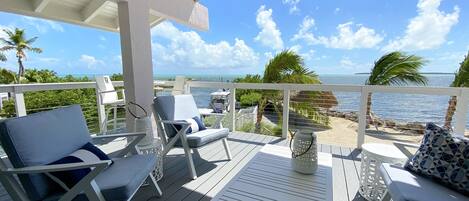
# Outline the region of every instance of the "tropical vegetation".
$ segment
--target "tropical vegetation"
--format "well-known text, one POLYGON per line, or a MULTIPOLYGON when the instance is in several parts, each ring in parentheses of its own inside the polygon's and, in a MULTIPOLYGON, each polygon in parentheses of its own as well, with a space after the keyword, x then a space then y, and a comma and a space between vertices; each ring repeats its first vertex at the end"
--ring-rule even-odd
MULTIPOLYGON (((306 67, 302 57, 293 51, 289 50, 284 50, 278 54, 266 64, 263 76, 259 75, 247 75, 243 78, 234 79, 235 82, 250 83, 286 83, 309 84, 319 84, 321 83, 317 75, 306 67)), ((237 90, 237 100, 241 102, 241 105, 257 105, 257 114, 255 126, 255 133, 262 133, 262 120, 267 106, 272 106, 277 113, 278 125, 281 125, 281 108, 283 97, 282 91, 268 90, 237 90)), ((312 112, 316 117, 321 115, 314 106, 314 102, 297 101, 291 103, 291 107, 297 109, 296 111, 303 113, 305 118, 309 117, 312 112)), ((306 100, 315 97, 322 96, 327 93, 309 92, 295 92, 293 96, 301 95, 307 97, 306 100)), ((326 118, 322 118, 325 121, 318 122, 317 120, 321 118, 311 118, 309 119, 328 127, 328 117, 323 115, 326 118)), ((337 104, 334 96, 333 101, 337 104)))
MULTIPOLYGON (((42 48, 33 47, 32 44, 36 41, 38 37, 26 38, 25 30, 21 29, 15 28, 14 32, 8 29, 3 29, 3 31, 7 36, 7 38, 0 38, 0 44, 2 45, 0 48, 0 52, 14 51, 17 59, 18 65, 18 70, 17 79, 14 83, 20 83, 25 73, 25 68, 23 62, 24 59, 26 59, 26 53, 27 51, 35 53, 42 53, 42 48)), ((4 54, 0 54, 0 60, 7 60, 4 54)))
MULTIPOLYGON (((81 106, 91 132, 99 132, 96 99, 96 93, 94 88, 84 89, 57 90, 49 91, 25 92, 24 97, 27 113, 30 114, 42 111, 74 104, 78 104, 81 106)), ((26 69, 23 82, 26 83, 48 83, 71 82, 82 82, 93 81, 87 77, 76 77, 71 75, 63 76, 58 76, 56 72, 49 70, 26 69)), ((0 112, 0 116, 5 117, 12 117, 16 116, 16 112, 13 98, 8 100, 3 102, 3 107, 0 112)), ((0 84, 9 84, 14 83, 17 78, 15 72, 5 69, 0 69, 0 84)), ((122 75, 116 74, 111 77, 116 81, 122 75)))
MULTIPOLYGON (((469 53, 468 53, 460 64, 460 66, 458 70, 455 74, 454 80, 453 81, 450 86, 453 87, 469 87, 469 53)), ((457 98, 456 96, 452 96, 449 100, 447 111, 446 113, 444 127, 451 129, 451 126, 457 103, 457 98)))
MULTIPOLYGON (((415 55, 411 55, 398 51, 388 53, 383 56, 376 61, 366 82, 366 85, 409 85, 407 84, 426 85, 427 83, 427 78, 420 73, 421 69, 427 61, 420 57, 415 55)), ((367 108, 366 112, 368 123, 373 124, 373 119, 371 114, 372 98, 372 93, 369 93, 367 99, 367 108)))

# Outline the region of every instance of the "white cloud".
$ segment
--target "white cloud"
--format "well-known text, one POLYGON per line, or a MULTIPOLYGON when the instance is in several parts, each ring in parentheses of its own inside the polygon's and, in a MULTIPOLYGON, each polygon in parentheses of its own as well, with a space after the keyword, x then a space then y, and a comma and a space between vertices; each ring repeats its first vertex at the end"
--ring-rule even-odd
POLYGON ((93 56, 88 55, 85 54, 81 55, 79 61, 85 63, 89 69, 94 69, 98 66, 100 65, 104 65, 104 62, 101 60, 97 59, 93 56))
POLYGON ((303 20, 297 33, 293 36, 292 41, 303 40, 308 44, 313 45, 321 44, 329 48, 345 49, 366 48, 372 48, 377 46, 383 39, 381 35, 376 33, 375 29, 368 28, 360 24, 356 25, 352 22, 337 25, 338 35, 334 36, 326 37, 322 36, 316 37, 313 33, 313 29, 315 26, 315 20, 307 15, 303 20), (354 26, 356 28, 354 31, 354 26))
POLYGON ((355 25, 353 22, 348 22, 343 24, 339 24, 337 27, 338 32, 338 36, 324 37, 322 36, 318 37, 318 43, 330 48, 344 49, 367 48, 373 48, 377 46, 383 39, 381 35, 376 33, 375 29, 368 28, 360 24, 355 25), (356 30, 352 29, 356 26, 356 30))
POLYGON ((383 49, 383 51, 401 50, 402 49, 409 51, 422 50, 437 48, 446 42, 446 38, 452 27, 458 23, 460 9, 455 6, 452 13, 446 13, 438 9, 442 0, 419 0, 417 7, 418 15, 410 20, 403 37, 399 37, 389 42, 383 49))
POLYGON ((272 16, 272 9, 270 9, 266 10, 265 5, 263 5, 258 9, 257 14, 256 21, 258 26, 261 30, 258 34, 254 39, 254 40, 259 42, 263 45, 271 48, 274 50, 279 50, 283 49, 283 41, 281 38, 281 33, 277 28, 277 24, 273 21, 272 16))
POLYGON ((340 8, 335 8, 334 13, 334 14, 338 14, 341 10, 340 8))
POLYGON ((312 32, 313 27, 314 29, 315 24, 315 20, 312 18, 308 16, 306 16, 303 20, 297 33, 293 36, 292 41, 303 40, 307 43, 311 45, 313 44, 317 44, 317 40, 312 32))
POLYGON ((372 64, 357 63, 353 61, 348 57, 343 57, 339 62, 340 67, 347 70, 353 70, 355 71, 363 69, 371 65, 372 64))
POLYGON ((298 7, 297 8, 297 4, 301 1, 299 0, 282 0, 282 3, 290 6, 289 13, 290 11, 290 14, 294 13, 298 13, 300 11, 298 7))
POLYGON ((107 37, 102 36, 99 36, 99 40, 104 41, 108 40, 105 38, 107 37))
POLYGON ((264 57, 268 60, 272 59, 274 56, 272 52, 265 52, 264 55, 264 57))
POLYGON ((153 38, 159 42, 153 42, 152 46, 154 55, 154 61, 157 66, 180 68, 247 68, 256 67, 259 59, 257 53, 242 40, 235 38, 233 45, 226 41, 221 41, 217 43, 208 43, 201 38, 200 35, 193 31, 184 32, 178 29, 171 22, 163 22, 152 29, 152 35, 159 38, 153 38), (166 40, 161 42, 158 41, 162 39, 166 40))
POLYGON ((31 26, 35 27, 38 32, 41 33, 47 33, 49 30, 50 29, 60 32, 64 32, 64 28, 59 24, 56 22, 48 20, 31 17, 24 16, 23 18, 25 22, 31 26))

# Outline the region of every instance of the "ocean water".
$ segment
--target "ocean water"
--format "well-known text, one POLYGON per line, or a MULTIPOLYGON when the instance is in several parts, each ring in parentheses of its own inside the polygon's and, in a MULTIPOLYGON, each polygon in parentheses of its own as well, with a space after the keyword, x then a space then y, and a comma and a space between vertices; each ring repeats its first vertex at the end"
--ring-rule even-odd
MULTIPOLYGON (((399 122, 434 122, 439 124, 443 124, 448 104, 449 96, 422 95, 414 94, 377 93, 374 93, 372 100, 372 110, 375 115, 382 119, 393 120, 399 122)), ((338 106, 334 108, 339 111, 346 112, 357 112, 359 109, 360 94, 348 92, 333 92, 338 101, 338 106)), ((320 80, 325 84, 346 84, 361 85, 365 83, 368 75, 320 75, 320 80)), ((191 92, 194 96, 199 107, 207 107, 210 100, 209 94, 219 89, 216 88, 192 88, 191 92)), ((449 86, 455 76, 449 75, 426 75, 429 81, 428 86, 445 87, 449 86)), ((230 76, 221 77, 217 76, 209 77, 198 76, 193 78, 197 80, 210 81, 229 81, 233 80, 235 76, 230 76)), ((469 127, 469 122, 466 123, 469 127)))

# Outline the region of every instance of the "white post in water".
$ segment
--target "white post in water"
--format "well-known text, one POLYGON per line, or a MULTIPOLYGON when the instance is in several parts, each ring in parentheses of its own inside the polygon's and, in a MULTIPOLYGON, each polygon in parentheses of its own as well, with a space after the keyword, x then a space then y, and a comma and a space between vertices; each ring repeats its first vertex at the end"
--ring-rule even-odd
POLYGON ((455 135, 463 137, 465 132, 467 119, 467 115, 469 102, 469 91, 466 89, 461 89, 460 95, 457 98, 457 102, 455 114, 455 124, 454 133, 455 135))
POLYGON ((282 124, 282 138, 286 138, 285 139, 288 137, 289 127, 289 116, 290 94, 290 90, 288 89, 284 89, 283 94, 283 99, 282 124))
MULTIPOLYGON (((149 0, 118 0, 118 6, 119 24, 121 44, 124 83, 126 102, 133 102, 140 105, 148 112, 152 111, 151 106, 153 98, 153 71, 152 64, 151 41, 150 25, 149 20, 150 4, 149 0)), ((127 111, 126 116, 126 122, 127 128, 134 128, 134 119, 127 111)), ((143 115, 142 111, 137 110, 139 115, 143 115)))
POLYGON ((359 112, 359 123, 357 133, 357 148, 361 148, 361 147, 364 143, 365 139, 366 127, 367 122, 366 118, 367 102, 367 97, 370 91, 369 90, 367 86, 362 86, 364 87, 361 87, 360 105, 359 112))

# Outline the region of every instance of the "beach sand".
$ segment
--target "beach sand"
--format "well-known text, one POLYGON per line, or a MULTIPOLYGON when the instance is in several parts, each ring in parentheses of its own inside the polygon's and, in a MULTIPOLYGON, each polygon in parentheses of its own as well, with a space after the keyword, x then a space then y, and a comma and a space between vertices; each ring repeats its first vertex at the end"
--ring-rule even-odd
MULTIPOLYGON (((357 146, 357 135, 358 123, 346 119, 335 117, 330 117, 331 125, 331 129, 324 130, 320 130, 314 131, 318 137, 318 143, 341 146, 344 147, 350 147, 352 148, 357 146)), ((365 139, 365 143, 377 143, 392 144, 393 141, 397 141, 409 143, 420 144, 423 135, 414 134, 410 133, 403 133, 402 131, 398 131, 394 129, 379 127, 377 132, 374 127, 367 129, 365 139)))

